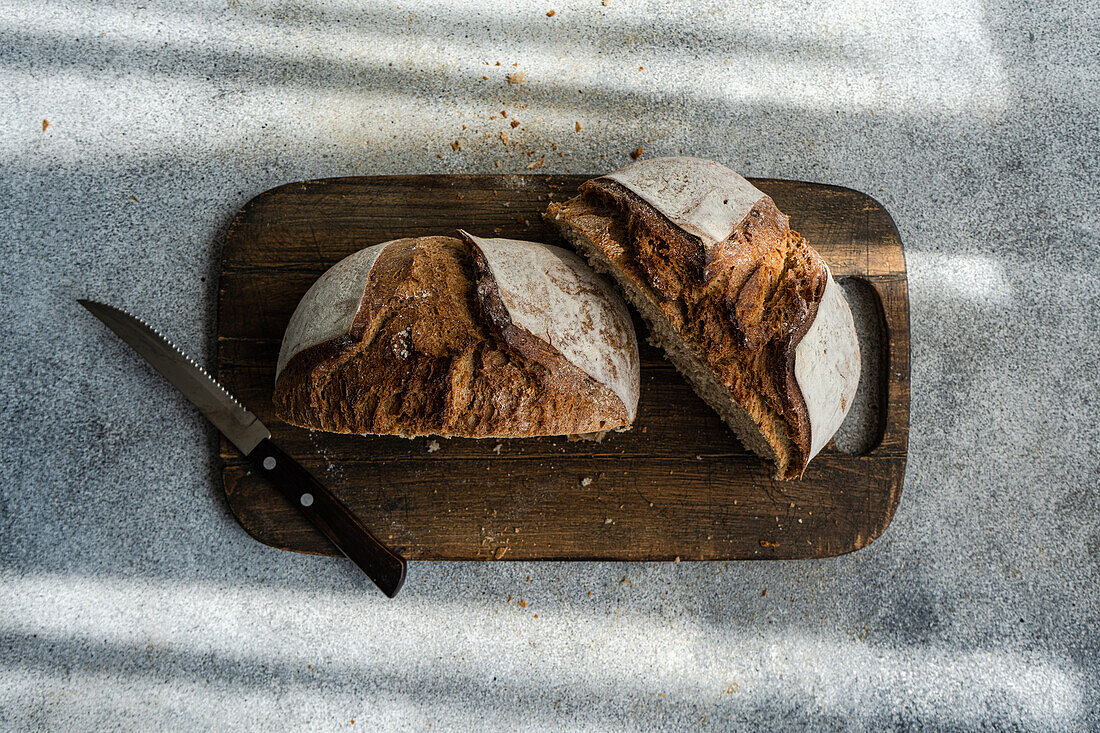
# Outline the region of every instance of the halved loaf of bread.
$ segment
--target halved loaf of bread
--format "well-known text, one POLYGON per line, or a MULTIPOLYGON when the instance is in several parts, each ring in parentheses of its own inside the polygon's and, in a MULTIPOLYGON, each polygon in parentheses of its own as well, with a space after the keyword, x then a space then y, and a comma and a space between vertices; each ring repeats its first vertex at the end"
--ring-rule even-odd
POLYGON ((290 320, 279 355, 274 400, 279 418, 306 428, 344 433, 481 437, 519 437, 590 434, 629 428, 635 416, 639 390, 639 365, 636 338, 626 307, 614 290, 573 253, 554 246, 504 239, 482 239, 463 233, 462 239, 438 236, 396 240, 363 249, 333 266, 307 291, 290 320))
POLYGON ((776 465, 776 478, 800 478, 810 461, 833 436, 849 410, 859 380, 860 358, 851 312, 825 261, 789 224, 772 200, 736 173, 712 161, 683 157, 642 160, 614 173, 584 182, 577 197, 550 207, 544 216, 600 271, 611 273, 650 326, 651 340, 662 347, 699 394, 729 424, 747 447, 776 465))

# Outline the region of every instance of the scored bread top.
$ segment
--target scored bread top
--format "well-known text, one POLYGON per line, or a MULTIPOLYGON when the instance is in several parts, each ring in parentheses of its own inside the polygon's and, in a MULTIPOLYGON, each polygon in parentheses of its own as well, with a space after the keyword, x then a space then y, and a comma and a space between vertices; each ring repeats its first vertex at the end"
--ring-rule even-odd
POLYGON ((622 400, 631 421, 635 417, 640 388, 640 369, 636 338, 629 313, 619 296, 576 255, 559 247, 503 238, 481 238, 459 230, 483 255, 511 323, 550 344, 578 369, 613 391, 622 400))
POLYGON ((861 367, 859 348, 851 312, 841 290, 829 273, 821 301, 818 305, 816 317, 796 347, 794 365, 795 377, 805 400, 811 427, 811 446, 807 461, 817 455, 839 428, 851 407, 858 385, 861 367))
POLYGON ((735 172, 713 161, 689 157, 669 157, 641 160, 603 177, 616 181, 636 194, 685 231, 698 237, 707 248, 726 240, 764 194, 735 172))
POLYGON ((387 242, 363 249, 343 259, 326 271, 309 289, 294 312, 286 330, 279 354, 276 372, 276 380, 293 356, 306 349, 349 333, 356 316, 363 304, 363 296, 374 264, 382 250, 393 242, 387 242))

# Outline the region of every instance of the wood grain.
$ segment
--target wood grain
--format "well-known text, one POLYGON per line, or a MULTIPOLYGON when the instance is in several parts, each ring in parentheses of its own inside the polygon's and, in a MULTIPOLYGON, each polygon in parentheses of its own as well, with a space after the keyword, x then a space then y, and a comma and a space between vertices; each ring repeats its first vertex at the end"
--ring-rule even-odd
MULTIPOLYGON (((900 499, 907 449, 909 414, 909 317, 906 271, 901 243, 889 214, 872 198, 848 188, 759 178, 752 182, 768 194, 829 263, 835 276, 863 278, 877 294, 884 331, 883 384, 860 384, 881 392, 881 437, 865 455, 843 454, 830 445, 812 462, 803 481, 775 482, 765 464, 747 452, 656 349, 642 343, 642 394, 634 429, 595 443, 556 438, 513 440, 439 439, 440 450, 428 452, 428 439, 374 438, 315 433, 287 425, 275 417, 271 402, 275 363, 283 331, 299 299, 318 276, 342 258, 366 246, 401 237, 452 233, 459 227, 477 234, 551 242, 566 246, 539 218, 549 202, 570 198, 587 175, 458 176, 440 175, 332 179, 291 184, 266 192, 249 202, 233 221, 224 247, 219 303, 217 378, 270 428, 274 440, 341 498, 381 538, 409 560, 609 559, 614 560, 785 559, 833 556, 861 548, 885 531, 900 499)), ((223 481, 231 510, 248 533, 262 542, 285 549, 322 554, 337 554, 329 542, 258 476, 230 443, 222 440, 223 481)), ((640 337, 646 327, 635 318, 640 337)))

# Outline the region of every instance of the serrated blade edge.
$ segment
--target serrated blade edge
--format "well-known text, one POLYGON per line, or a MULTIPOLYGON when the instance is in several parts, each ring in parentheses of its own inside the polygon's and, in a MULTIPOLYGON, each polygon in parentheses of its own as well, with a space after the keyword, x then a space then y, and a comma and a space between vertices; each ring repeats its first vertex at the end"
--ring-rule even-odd
POLYGON ((79 303, 111 329, 117 335, 136 351, 181 392, 232 442, 246 455, 252 452, 261 441, 270 437, 270 433, 262 423, 202 368, 159 331, 143 320, 112 306, 80 298, 79 303))

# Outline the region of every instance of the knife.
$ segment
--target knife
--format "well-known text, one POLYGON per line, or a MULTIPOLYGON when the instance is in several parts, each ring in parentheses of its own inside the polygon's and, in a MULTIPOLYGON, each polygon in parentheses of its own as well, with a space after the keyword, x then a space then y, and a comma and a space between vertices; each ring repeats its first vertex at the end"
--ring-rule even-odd
POLYGON ((351 512, 346 506, 302 467, 273 443, 267 428, 207 373, 162 334, 143 321, 117 308, 90 300, 78 299, 79 303, 105 324, 143 357, 194 404, 249 460, 258 473, 264 476, 345 555, 367 574, 386 596, 394 598, 405 580, 406 562, 402 557, 381 543, 351 512))

